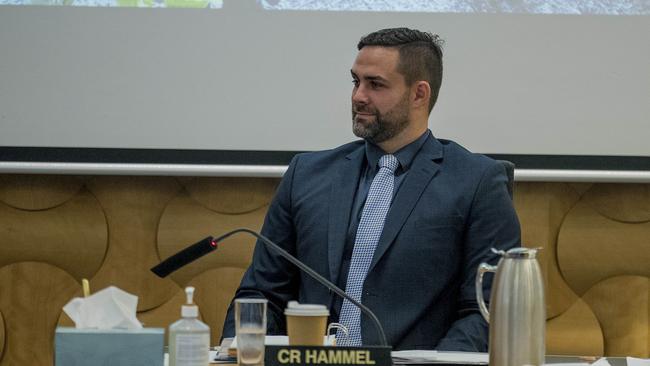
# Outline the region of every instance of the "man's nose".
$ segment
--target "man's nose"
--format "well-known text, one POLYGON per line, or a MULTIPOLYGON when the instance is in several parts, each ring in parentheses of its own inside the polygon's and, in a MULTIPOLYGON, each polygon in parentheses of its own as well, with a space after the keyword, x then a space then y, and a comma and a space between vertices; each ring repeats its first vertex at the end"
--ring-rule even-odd
POLYGON ((361 85, 353 89, 352 96, 352 101, 353 103, 366 104, 367 102, 367 95, 363 86, 361 85))

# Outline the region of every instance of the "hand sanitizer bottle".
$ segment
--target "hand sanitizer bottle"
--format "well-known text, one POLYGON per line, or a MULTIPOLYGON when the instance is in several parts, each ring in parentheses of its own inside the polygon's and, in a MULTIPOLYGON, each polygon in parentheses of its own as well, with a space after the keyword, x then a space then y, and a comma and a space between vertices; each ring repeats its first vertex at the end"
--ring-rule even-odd
POLYGON ((182 318, 169 327, 169 366, 205 366, 209 361, 209 345, 210 339, 209 326, 202 322, 198 318, 198 307, 193 303, 194 287, 186 287, 185 292, 186 292, 187 302, 182 308, 181 312, 182 318))

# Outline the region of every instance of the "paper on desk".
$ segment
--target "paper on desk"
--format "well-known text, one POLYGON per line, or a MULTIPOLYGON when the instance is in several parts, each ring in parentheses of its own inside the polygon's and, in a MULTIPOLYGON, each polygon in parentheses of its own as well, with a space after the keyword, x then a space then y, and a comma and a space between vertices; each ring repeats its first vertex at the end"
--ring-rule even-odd
MULTIPOLYGON (((266 335, 265 338, 265 345, 280 346, 289 345, 288 336, 266 335)), ((333 345, 335 338, 334 334, 329 336, 324 336, 324 345, 333 345)), ((231 349, 237 349, 237 337, 235 336, 232 342, 229 347, 231 349)))
POLYGON ((611 366, 606 357, 601 357, 596 361, 591 364, 591 366, 611 366))
POLYGON ((646 359, 630 357, 625 358, 627 362, 627 366, 650 366, 650 359, 646 359))
POLYGON ((611 366, 607 359, 608 358, 602 357, 597 360, 591 364, 587 362, 567 363, 556 363, 544 364, 547 366, 611 366))
MULTIPOLYGON (((211 350, 209 352, 209 364, 212 364, 225 363, 216 361, 217 351, 211 350)), ((169 366, 169 355, 170 354, 166 353, 164 354, 163 365, 165 366, 169 366)), ((230 363, 237 363, 235 362, 227 362, 230 363)))
POLYGON ((488 365, 489 357, 487 353, 469 352, 453 352, 429 350, 406 350, 404 351, 395 351, 391 352, 391 356, 395 364, 406 364, 413 363, 417 364, 454 363, 470 365, 488 365))

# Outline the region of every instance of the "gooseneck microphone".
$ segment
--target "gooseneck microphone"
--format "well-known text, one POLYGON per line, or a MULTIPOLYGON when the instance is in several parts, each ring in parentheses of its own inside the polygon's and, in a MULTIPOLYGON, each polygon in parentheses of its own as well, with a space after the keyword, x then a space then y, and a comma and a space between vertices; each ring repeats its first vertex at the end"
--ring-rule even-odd
POLYGON ((217 241, 211 237, 207 237, 184 249, 168 258, 151 269, 155 274, 162 278, 177 270, 193 261, 214 250, 217 249, 217 241))
POLYGON ((216 238, 208 237, 186 248, 166 259, 151 269, 156 275, 163 278, 180 268, 218 248, 218 243, 232 235, 237 233, 244 232, 253 235, 270 248, 327 288, 338 295, 349 301, 356 306, 366 315, 371 319, 376 328, 380 338, 381 346, 389 346, 383 329, 376 315, 367 307, 349 296, 341 289, 296 258, 269 239, 262 235, 256 232, 246 228, 239 228, 224 234, 216 238))

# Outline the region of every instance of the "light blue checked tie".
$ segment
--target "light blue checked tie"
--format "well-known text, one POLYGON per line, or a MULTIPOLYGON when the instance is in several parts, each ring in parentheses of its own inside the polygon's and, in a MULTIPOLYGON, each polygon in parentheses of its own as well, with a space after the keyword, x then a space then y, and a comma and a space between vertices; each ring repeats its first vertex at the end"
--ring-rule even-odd
MULTIPOLYGON (((400 162, 392 155, 383 155, 379 161, 379 170, 371 184, 358 227, 346 284, 346 293, 356 301, 361 302, 363 286, 372 258, 382 232, 385 219, 393 197, 395 172, 400 162)), ((339 322, 348 328, 348 337, 339 329, 337 333, 337 344, 344 346, 358 346, 362 344, 362 340, 360 324, 360 310, 348 300, 344 300, 339 322)))

